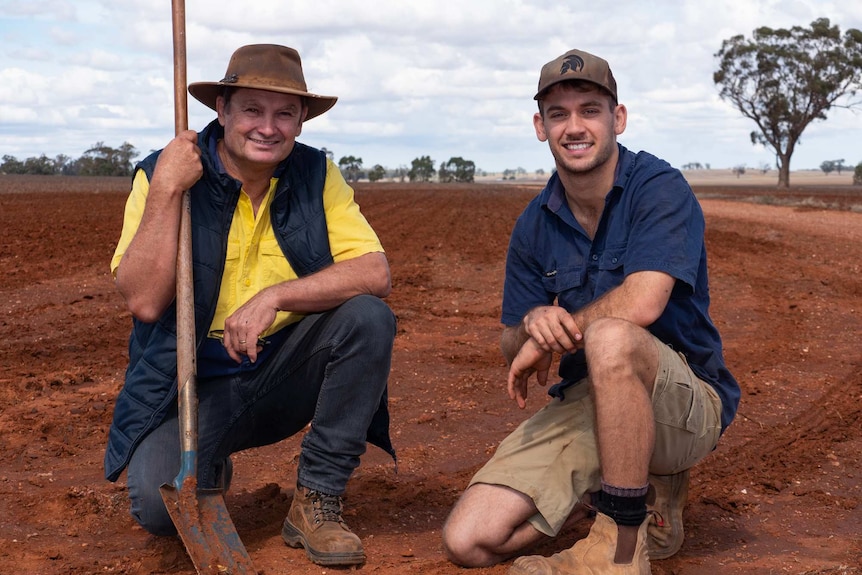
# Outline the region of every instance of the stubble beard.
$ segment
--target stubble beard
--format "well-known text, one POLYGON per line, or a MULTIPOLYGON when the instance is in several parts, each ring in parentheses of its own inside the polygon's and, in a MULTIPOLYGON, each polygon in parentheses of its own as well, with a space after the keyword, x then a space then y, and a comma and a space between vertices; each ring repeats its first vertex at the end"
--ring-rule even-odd
POLYGON ((612 140, 611 145, 605 145, 597 150, 597 154, 590 159, 582 160, 573 160, 564 156, 564 154, 553 149, 552 150, 558 170, 573 175, 583 175, 592 172, 607 163, 611 158, 613 154, 613 148, 616 144, 612 140))

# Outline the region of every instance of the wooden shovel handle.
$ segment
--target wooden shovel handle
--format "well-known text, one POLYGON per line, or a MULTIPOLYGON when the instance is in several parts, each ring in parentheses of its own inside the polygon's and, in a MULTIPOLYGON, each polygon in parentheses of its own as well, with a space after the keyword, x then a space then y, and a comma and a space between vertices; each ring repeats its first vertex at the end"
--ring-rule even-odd
MULTIPOLYGON (((184 191, 178 240, 176 292, 177 324, 177 365, 180 438, 184 461, 181 475, 196 477, 197 427, 197 410, 194 303, 192 264, 191 207, 189 192, 184 191)), ((186 75, 185 8, 184 0, 172 0, 174 65, 175 134, 188 130, 188 107, 186 75)), ((177 477, 179 483, 183 478, 177 477)))

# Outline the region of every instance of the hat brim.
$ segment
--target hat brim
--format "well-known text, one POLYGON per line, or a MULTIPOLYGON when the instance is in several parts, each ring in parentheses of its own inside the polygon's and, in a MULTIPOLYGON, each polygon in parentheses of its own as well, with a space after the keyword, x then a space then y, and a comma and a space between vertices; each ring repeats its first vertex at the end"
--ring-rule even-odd
POLYGON ((303 97, 308 108, 308 113, 305 119, 307 121, 324 113, 334 106, 338 98, 331 96, 323 96, 287 88, 282 89, 262 85, 215 82, 197 82, 189 85, 188 90, 191 95, 200 102, 213 110, 216 110, 216 101, 218 96, 222 94, 225 87, 256 89, 287 94, 292 94, 303 97))

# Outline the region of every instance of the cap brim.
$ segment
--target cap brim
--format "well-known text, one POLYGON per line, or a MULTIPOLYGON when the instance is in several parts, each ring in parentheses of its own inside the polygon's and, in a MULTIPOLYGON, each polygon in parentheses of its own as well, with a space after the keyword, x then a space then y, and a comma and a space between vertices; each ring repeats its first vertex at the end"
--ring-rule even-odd
POLYGON ((305 119, 307 121, 324 113, 334 106, 338 98, 330 96, 323 96, 290 89, 275 89, 271 86, 264 86, 229 84, 218 82, 197 82, 189 85, 188 90, 191 95, 200 102, 213 110, 216 110, 216 101, 218 96, 222 94, 225 87, 257 89, 280 93, 299 95, 304 98, 308 109, 308 113, 305 119))
POLYGON ((567 81, 579 81, 589 83, 594 85, 602 91, 616 100, 617 100, 617 96, 606 87, 599 83, 586 79, 582 79, 560 78, 560 79, 550 83, 543 87, 541 91, 537 92, 534 96, 533 99, 537 101, 542 99, 547 93, 547 92, 557 84, 567 81))

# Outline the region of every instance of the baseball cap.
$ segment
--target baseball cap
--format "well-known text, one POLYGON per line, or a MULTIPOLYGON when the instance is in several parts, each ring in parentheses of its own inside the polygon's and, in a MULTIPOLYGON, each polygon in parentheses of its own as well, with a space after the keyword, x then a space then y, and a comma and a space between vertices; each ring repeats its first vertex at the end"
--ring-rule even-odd
POLYGON ((617 100, 617 86, 607 61, 584 51, 573 49, 544 65, 541 70, 537 93, 533 100, 539 100, 548 89, 557 83, 570 80, 577 80, 590 82, 596 84, 611 94, 617 100))

